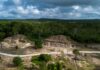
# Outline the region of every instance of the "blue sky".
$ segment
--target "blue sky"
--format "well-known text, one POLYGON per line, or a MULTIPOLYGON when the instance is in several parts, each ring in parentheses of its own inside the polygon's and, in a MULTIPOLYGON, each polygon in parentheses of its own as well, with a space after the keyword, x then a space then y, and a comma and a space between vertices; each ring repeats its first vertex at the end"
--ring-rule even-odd
POLYGON ((27 19, 31 18, 29 19, 45 18, 49 18, 64 19, 99 19, 100 17, 100 0, 0 0, 0 19, 27 19))

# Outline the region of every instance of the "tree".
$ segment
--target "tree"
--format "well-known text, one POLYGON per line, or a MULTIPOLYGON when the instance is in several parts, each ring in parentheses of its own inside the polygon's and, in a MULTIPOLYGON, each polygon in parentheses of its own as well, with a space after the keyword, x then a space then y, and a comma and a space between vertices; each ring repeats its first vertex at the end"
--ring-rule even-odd
POLYGON ((23 62, 21 58, 20 57, 15 57, 13 60, 13 64, 16 66, 20 66, 24 64, 21 62, 23 62))
POLYGON ((5 33, 4 32, 0 32, 0 41, 2 41, 5 36, 5 33))
POLYGON ((32 58, 31 60, 33 68, 32 69, 35 67, 36 68, 42 70, 46 70, 47 66, 47 62, 51 60, 51 56, 47 54, 41 54, 41 55, 33 57, 32 58))
POLYGON ((38 39, 36 40, 35 41, 35 47, 38 48, 42 48, 43 47, 42 44, 42 40, 38 39))
POLYGON ((47 62, 51 60, 51 56, 47 54, 41 54, 38 58, 39 61, 47 62))

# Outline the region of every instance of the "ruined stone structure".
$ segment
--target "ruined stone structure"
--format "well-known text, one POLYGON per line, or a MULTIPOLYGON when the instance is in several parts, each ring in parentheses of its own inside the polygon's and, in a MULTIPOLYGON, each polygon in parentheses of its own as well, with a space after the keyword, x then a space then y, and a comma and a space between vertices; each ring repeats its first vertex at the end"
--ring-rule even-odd
MULTIPOLYGON (((25 36, 21 35, 15 35, 17 36, 9 37, 3 40, 5 41, 1 42, 1 48, 6 48, 4 49, 12 48, 16 48, 16 46, 21 49, 23 48, 32 47, 35 45, 36 44, 34 44, 27 40, 25 36)), ((48 38, 44 40, 43 45, 43 46, 52 47, 70 47, 68 48, 72 47, 72 42, 71 44, 70 38, 69 40, 66 36, 62 35, 57 35, 49 37, 48 38)), ((3 59, 3 60, 3 61, 7 62, 11 62, 13 58, 14 57, 11 57, 0 55, 1 59, 3 59), (6 58, 4 59, 3 58, 6 58)), ((28 57, 23 57, 22 59, 25 61, 30 61, 31 57, 32 56, 28 57)), ((26 50, 25 51, 26 53, 26 50)))
POLYGON ((70 40, 69 42, 69 40, 66 36, 62 35, 54 35, 56 36, 52 36, 46 39, 45 39, 43 44, 44 46, 53 47, 72 47, 71 42, 70 40))
POLYGON ((21 35, 16 35, 12 37, 5 38, 4 41, 3 40, 0 44, 0 47, 5 49, 10 48, 26 48, 32 46, 34 46, 34 44, 27 40, 25 36, 21 35))

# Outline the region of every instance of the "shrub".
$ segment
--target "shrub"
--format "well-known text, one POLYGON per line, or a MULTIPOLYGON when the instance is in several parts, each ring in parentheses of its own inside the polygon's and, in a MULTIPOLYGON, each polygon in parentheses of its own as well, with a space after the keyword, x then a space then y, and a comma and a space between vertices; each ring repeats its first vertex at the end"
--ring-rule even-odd
POLYGON ((38 58, 39 61, 43 61, 47 62, 51 60, 51 56, 47 54, 41 54, 38 58))
POLYGON ((42 44, 42 40, 38 39, 35 41, 35 48, 42 48, 43 47, 42 44))
POLYGON ((20 57, 16 57, 13 59, 13 64, 16 66, 24 65, 21 63, 23 62, 21 58, 20 57))

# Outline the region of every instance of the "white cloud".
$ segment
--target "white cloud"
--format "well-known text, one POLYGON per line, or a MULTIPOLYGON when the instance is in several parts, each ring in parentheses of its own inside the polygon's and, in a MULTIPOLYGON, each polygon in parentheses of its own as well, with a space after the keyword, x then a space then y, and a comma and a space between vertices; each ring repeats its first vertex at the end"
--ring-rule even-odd
POLYGON ((70 12, 69 15, 69 16, 73 18, 74 16, 74 18, 76 17, 78 17, 76 18, 81 17, 81 13, 74 12, 70 12))
POLYGON ((17 6, 17 8, 16 12, 19 13, 18 16, 20 13, 20 16, 24 16, 36 18, 36 17, 43 18, 50 17, 48 18, 59 17, 60 14, 61 16, 60 9, 59 7, 51 8, 45 8, 44 10, 40 10, 35 6, 29 6, 31 5, 27 6, 25 9, 23 6, 17 6))
POLYGON ((80 6, 76 5, 71 7, 76 10, 80 9, 80 6))
POLYGON ((96 7, 89 6, 85 7, 80 7, 82 8, 78 9, 78 12, 83 13, 88 13, 86 14, 90 13, 98 15, 100 15, 100 11, 99 7, 96 7))
POLYGON ((100 8, 99 7, 87 6, 72 6, 73 10, 74 11, 69 12, 69 17, 67 18, 71 17, 72 18, 76 18, 74 17, 78 18, 93 18, 97 16, 100 16, 100 8), (93 16, 94 17, 92 17, 92 16, 93 16))
POLYGON ((51 18, 58 16, 60 12, 60 8, 58 7, 54 7, 56 8, 47 8, 41 11, 41 15, 44 17, 53 17, 51 18))
POLYGON ((29 12, 29 10, 28 9, 24 9, 22 6, 18 6, 17 8, 17 12, 21 14, 28 14, 29 12))
POLYGON ((28 6, 25 8, 22 6, 17 6, 17 12, 20 14, 25 15, 32 14, 30 15, 35 15, 40 14, 40 11, 37 7, 33 6, 28 6))
MULTIPOLYGON (((95 13, 96 17, 98 15, 100 15, 100 8, 98 7, 94 8, 96 7, 90 6, 84 6, 76 5, 68 7, 64 7, 66 6, 62 7, 59 6, 53 7, 46 8, 48 7, 44 8, 46 7, 43 8, 39 7, 39 9, 37 5, 32 5, 26 4, 28 5, 24 6, 21 4, 20 5, 21 1, 22 0, 13 0, 15 4, 15 5, 7 7, 5 11, 4 7, 6 6, 2 6, 4 5, 0 3, 0 17, 6 17, 10 18, 8 17, 21 18, 55 18, 66 19, 70 19, 68 18, 72 19, 70 18, 75 19, 85 17, 85 18, 88 17, 88 14, 92 16, 93 14, 93 17, 95 13)), ((4 1, 3 0, 0 2, 4 3, 4 1)), ((4 0, 6 1, 8 0, 4 0)))
POLYGON ((88 7, 83 8, 84 11, 89 12, 94 10, 92 6, 88 6, 88 7))
POLYGON ((83 8, 83 12, 86 13, 90 13, 98 15, 100 15, 100 8, 99 7, 95 7, 90 6, 83 8))
POLYGON ((35 14, 40 14, 40 10, 35 6, 27 6, 27 8, 26 8, 30 13, 35 14))
POLYGON ((17 5, 21 4, 21 0, 13 0, 14 4, 17 5))

